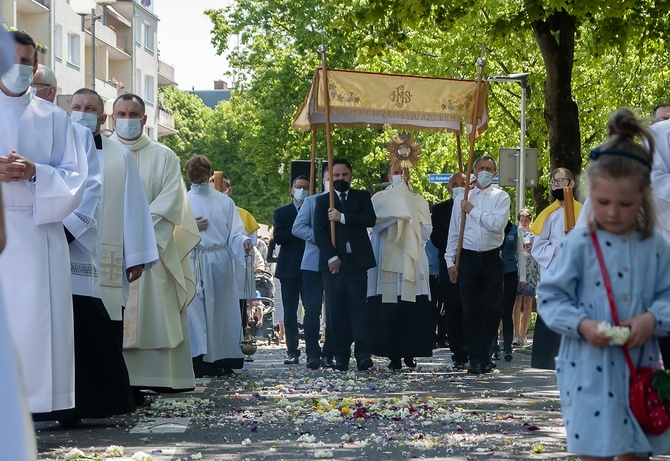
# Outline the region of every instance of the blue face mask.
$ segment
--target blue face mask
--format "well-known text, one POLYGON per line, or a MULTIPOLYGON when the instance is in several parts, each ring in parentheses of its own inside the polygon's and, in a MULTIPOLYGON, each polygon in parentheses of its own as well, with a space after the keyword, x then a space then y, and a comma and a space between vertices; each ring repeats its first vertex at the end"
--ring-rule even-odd
POLYGON ((309 195, 309 191, 305 189, 294 189, 294 191, 293 196, 296 201, 302 203, 307 196, 309 195))
POLYGON ((203 183, 197 184, 192 183, 191 185, 191 189, 194 193, 199 194, 205 193, 209 189, 210 185, 209 181, 203 183))
POLYGON ((24 94, 31 84, 33 80, 33 67, 31 66, 20 64, 14 64, 1 78, 3 85, 11 92, 15 94, 24 94))
POLYGON ((480 171, 477 175, 477 181, 479 185, 483 188, 484 188, 488 187, 491 183, 492 182, 493 174, 490 172, 483 170, 485 171, 480 171))
POLYGON ((455 198, 459 196, 464 194, 465 188, 463 187, 456 187, 452 189, 452 196, 455 198))
POLYGON ((133 140, 137 138, 141 135, 142 131, 141 120, 132 118, 120 118, 115 120, 115 127, 117 135, 121 138, 127 140, 133 140))
POLYGON ((78 111, 72 111, 70 115, 71 121, 82 125, 88 128, 93 132, 97 131, 98 125, 98 118, 95 114, 78 111))

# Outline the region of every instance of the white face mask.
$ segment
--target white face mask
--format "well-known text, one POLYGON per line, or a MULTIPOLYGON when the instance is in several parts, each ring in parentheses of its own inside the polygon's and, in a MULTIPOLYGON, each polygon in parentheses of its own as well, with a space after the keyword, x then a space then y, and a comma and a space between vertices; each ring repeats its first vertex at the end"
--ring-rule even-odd
POLYGON ((92 134, 96 131, 98 127, 98 116, 94 114, 85 112, 77 111, 72 111, 70 115, 72 122, 82 125, 91 130, 92 134))
POLYGON ((325 192, 329 192, 330 190, 330 182, 328 181, 324 181, 323 186, 324 184, 324 190, 325 192))
POLYGON ((302 203, 307 196, 309 195, 309 191, 305 189, 294 189, 294 191, 293 196, 296 201, 302 203))
POLYGON ((463 187, 456 187, 452 189, 452 197, 455 198, 464 194, 465 188, 463 187))
POLYGON ((479 185, 483 188, 487 187, 491 184, 493 176, 491 172, 484 170, 480 171, 477 175, 477 181, 479 185))
POLYGON ((128 140, 132 140, 140 136, 142 132, 141 119, 129 118, 120 118, 115 120, 115 128, 118 136, 123 139, 128 140))
POLYGON ((402 183, 402 175, 392 175, 392 178, 391 183, 393 187, 402 183))
POLYGON ((14 64, 1 78, 3 84, 11 93, 18 94, 24 94, 31 84, 33 80, 33 67, 31 66, 20 64, 14 64))

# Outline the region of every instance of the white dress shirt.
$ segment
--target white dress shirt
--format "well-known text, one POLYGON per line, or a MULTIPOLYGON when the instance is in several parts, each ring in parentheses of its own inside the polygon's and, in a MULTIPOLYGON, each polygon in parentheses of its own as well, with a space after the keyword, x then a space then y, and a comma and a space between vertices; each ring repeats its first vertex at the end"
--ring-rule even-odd
MULTIPOLYGON (((466 216, 463 243, 464 249, 480 252, 492 250, 501 246, 504 238, 504 230, 510 216, 510 199, 508 194, 500 188, 493 186, 483 189, 476 187, 469 192, 468 200, 474 207, 466 216)), ((463 199, 462 195, 455 198, 450 223, 445 259, 448 268, 455 265, 456 256, 461 219, 461 203, 463 199)))

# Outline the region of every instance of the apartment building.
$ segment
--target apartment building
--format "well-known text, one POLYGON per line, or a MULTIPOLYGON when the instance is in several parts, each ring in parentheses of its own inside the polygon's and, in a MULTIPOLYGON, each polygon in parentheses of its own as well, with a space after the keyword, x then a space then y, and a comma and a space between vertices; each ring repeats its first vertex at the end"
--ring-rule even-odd
POLYGON ((58 104, 62 107, 67 107, 73 92, 82 87, 93 88, 107 101, 105 111, 111 114, 111 103, 120 94, 128 92, 140 95, 146 101, 147 115, 146 133, 153 139, 169 134, 175 133, 173 116, 162 107, 158 92, 158 86, 175 85, 174 68, 160 60, 157 45, 157 27, 159 18, 154 14, 152 0, 0 0, 0 16, 8 27, 27 31, 40 45, 39 62, 53 69, 58 80, 58 104))

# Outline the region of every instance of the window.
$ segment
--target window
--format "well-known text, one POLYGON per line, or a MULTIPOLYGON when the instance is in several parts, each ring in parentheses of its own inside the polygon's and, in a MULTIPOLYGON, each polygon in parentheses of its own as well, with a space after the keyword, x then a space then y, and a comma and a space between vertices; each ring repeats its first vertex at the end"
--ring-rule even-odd
POLYGON ((56 25, 54 32, 54 54, 56 58, 60 61, 63 56, 63 43, 62 45, 63 30, 61 25, 56 25))
POLYGON ((143 24, 144 34, 144 46, 146 50, 153 54, 154 52, 154 32, 152 27, 148 24, 143 24))
POLYGON ((142 95, 142 85, 141 87, 142 81, 142 75, 140 70, 136 70, 135 88, 133 88, 133 92, 138 95, 142 95))
POLYGON ((135 36, 135 40, 137 45, 141 45, 142 37, 142 31, 143 25, 140 19, 136 19, 135 36))
POLYGON ((81 63, 80 56, 80 38, 78 34, 67 33, 67 55, 66 57, 68 65, 69 64, 79 67, 81 63))
POLYGON ((145 76, 144 82, 145 86, 145 100, 147 103, 151 103, 155 102, 154 77, 150 76, 145 76))

